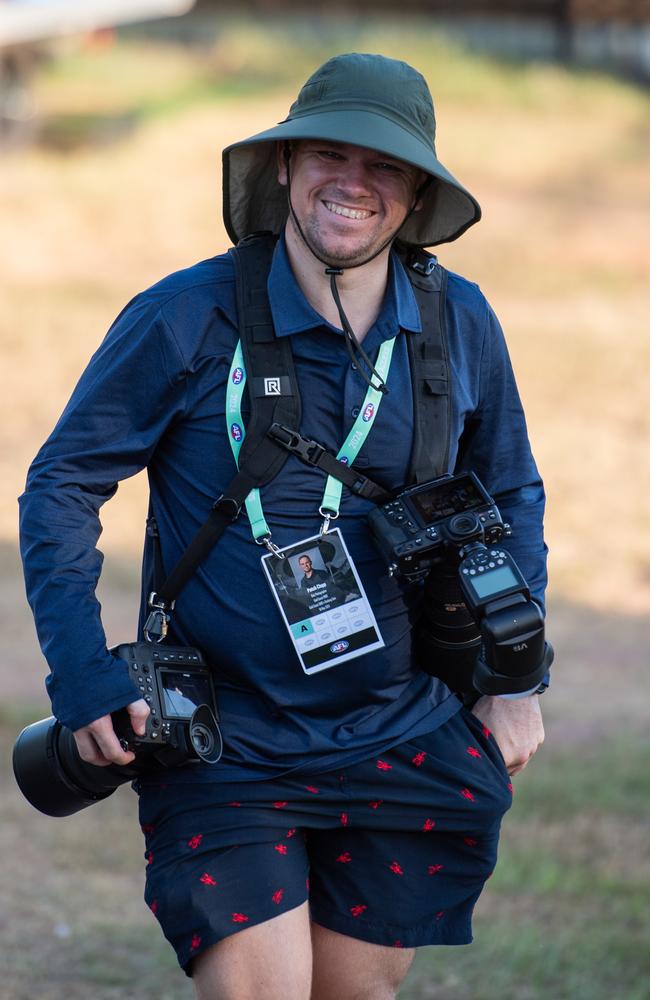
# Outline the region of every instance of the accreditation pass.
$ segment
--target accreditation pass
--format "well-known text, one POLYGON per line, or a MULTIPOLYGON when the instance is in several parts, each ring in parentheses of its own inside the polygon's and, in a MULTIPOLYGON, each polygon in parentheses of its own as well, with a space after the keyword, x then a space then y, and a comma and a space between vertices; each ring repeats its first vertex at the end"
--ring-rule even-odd
POLYGON ((310 537, 283 549, 281 556, 270 554, 262 557, 262 565, 303 669, 306 674, 315 673, 383 647, 384 643, 372 610, 339 529, 332 529, 324 535, 310 537))

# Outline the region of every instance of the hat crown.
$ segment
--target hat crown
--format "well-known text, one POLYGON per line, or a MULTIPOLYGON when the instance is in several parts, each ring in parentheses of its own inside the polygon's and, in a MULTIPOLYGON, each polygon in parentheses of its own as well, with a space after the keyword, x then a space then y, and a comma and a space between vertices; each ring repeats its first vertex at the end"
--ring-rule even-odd
POLYGON ((291 107, 286 122, 317 112, 340 110, 366 111, 385 116, 416 136, 435 152, 435 117, 431 95, 424 77, 409 64, 380 55, 352 53, 333 57, 315 71, 302 87, 296 100, 291 107))

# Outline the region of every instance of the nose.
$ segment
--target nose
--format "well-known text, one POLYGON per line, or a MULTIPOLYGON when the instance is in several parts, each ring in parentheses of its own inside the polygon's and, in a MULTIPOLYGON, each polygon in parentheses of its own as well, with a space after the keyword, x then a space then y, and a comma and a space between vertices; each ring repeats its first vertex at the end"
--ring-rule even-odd
POLYGON ((358 197, 369 194, 370 188, 370 171, 368 166, 362 158, 356 158, 350 157, 345 163, 341 165, 337 180, 341 191, 353 196, 358 197))

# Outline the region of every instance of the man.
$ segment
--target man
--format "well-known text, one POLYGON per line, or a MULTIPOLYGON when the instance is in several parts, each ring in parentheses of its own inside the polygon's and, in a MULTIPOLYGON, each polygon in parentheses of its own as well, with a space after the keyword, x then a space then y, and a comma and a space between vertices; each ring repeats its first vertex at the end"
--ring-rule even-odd
MULTIPOLYGON (((377 622, 384 645, 311 675, 301 671, 291 636, 282 625, 244 515, 229 528, 179 598, 172 622, 173 640, 201 647, 214 667, 226 749, 221 763, 175 769, 140 782, 140 814, 147 841, 147 899, 202 1000, 317 1000, 394 997, 419 945, 470 942, 472 908, 494 866, 500 822, 510 800, 510 777, 523 769, 544 738, 537 695, 479 698, 471 712, 438 680, 418 668, 412 650, 412 629, 422 591, 391 580, 369 537, 366 519, 372 504, 344 488, 338 512, 323 504, 324 474, 291 458, 260 495, 269 532, 279 549, 313 539, 335 514, 377 622)), ((260 229, 279 234, 267 286, 276 337, 290 337, 303 406, 301 431, 335 454, 375 390, 382 403, 354 463, 389 492, 405 484, 413 436, 413 405, 406 337, 421 337, 422 321, 408 275, 392 246, 396 236, 417 247, 453 240, 481 216, 477 203, 435 158, 432 98, 422 77, 409 66, 380 56, 348 55, 331 59, 307 81, 285 122, 224 151, 224 218, 233 241, 260 229), (390 341, 392 358, 381 370, 380 353, 390 341)), ((121 666, 107 652, 94 591, 99 569, 97 511, 121 479, 147 465, 164 564, 170 570, 235 472, 226 433, 227 374, 239 339, 232 262, 225 254, 173 275, 134 299, 116 321, 77 387, 57 427, 32 466, 21 505, 27 585, 43 648, 53 672, 47 683, 57 717, 73 730, 83 759, 99 764, 130 762, 113 733, 109 712, 126 705, 136 731, 142 731, 147 711, 121 666)), ((510 547, 539 602, 546 582, 542 525, 543 495, 500 327, 476 285, 449 274, 445 312, 450 367, 453 379, 448 471, 475 469, 514 528, 510 547)))
POLYGON ((334 601, 341 601, 345 600, 345 594, 338 590, 328 573, 324 570, 314 569, 312 561, 308 555, 302 555, 297 562, 304 573, 300 581, 300 591, 306 598, 310 609, 328 608, 334 601))
POLYGON ((302 554, 298 560, 298 564, 303 572, 303 576, 300 582, 300 587, 306 590, 318 583, 326 583, 329 578, 327 573, 323 570, 314 569, 311 558, 306 554, 302 554))

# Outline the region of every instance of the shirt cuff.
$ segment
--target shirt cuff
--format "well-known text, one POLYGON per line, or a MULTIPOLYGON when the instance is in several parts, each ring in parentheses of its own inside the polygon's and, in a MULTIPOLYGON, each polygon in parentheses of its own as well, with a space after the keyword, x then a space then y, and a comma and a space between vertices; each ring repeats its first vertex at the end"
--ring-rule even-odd
POLYGON ((495 696, 501 699, 508 700, 515 700, 527 697, 540 693, 546 689, 546 685, 539 684, 534 687, 524 692, 499 694, 495 696))

